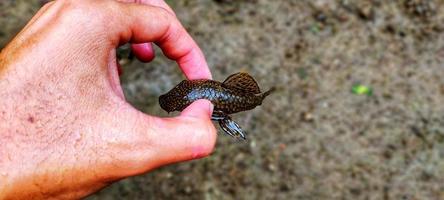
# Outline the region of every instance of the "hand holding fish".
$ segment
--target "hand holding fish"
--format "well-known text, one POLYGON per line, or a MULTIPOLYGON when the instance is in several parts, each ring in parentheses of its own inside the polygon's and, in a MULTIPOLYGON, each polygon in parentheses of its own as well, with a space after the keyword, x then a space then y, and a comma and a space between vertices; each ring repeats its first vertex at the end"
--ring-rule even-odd
POLYGON ((203 157, 211 153, 214 147, 216 132, 211 120, 212 104, 206 100, 199 100, 184 108, 180 116, 172 118, 160 118, 146 115, 136 110, 125 101, 118 77, 115 50, 117 46, 128 42, 133 43, 133 49, 139 60, 146 61, 153 59, 153 50, 150 43, 156 43, 170 59, 175 59, 188 79, 212 79, 202 52, 177 19, 171 9, 161 0, 123 0, 119 1, 89 0, 76 1, 72 0, 58 0, 46 4, 0 54, 0 199, 45 199, 50 198, 76 199, 84 197, 119 179, 147 172, 157 167, 171 163, 203 157))

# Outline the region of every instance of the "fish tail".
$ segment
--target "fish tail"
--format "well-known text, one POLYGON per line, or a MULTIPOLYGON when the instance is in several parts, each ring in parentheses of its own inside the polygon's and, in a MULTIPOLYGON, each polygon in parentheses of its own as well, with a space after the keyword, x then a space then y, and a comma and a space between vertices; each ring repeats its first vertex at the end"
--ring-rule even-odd
POLYGON ((267 96, 276 91, 276 87, 272 87, 267 91, 262 94, 263 99, 264 98, 267 97, 267 96))

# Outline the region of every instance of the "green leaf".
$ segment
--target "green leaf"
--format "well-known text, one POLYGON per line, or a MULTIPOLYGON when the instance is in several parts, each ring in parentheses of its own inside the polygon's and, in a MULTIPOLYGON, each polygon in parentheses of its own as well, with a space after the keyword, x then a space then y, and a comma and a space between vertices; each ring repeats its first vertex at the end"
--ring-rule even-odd
POLYGON ((359 84, 357 84, 352 86, 352 92, 353 94, 362 95, 372 96, 373 92, 373 89, 371 87, 359 84))

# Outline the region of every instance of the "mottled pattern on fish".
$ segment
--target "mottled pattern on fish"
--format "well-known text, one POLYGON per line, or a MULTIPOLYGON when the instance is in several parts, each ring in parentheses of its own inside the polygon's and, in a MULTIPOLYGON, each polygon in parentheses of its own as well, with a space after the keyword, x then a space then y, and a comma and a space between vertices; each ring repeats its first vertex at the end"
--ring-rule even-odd
POLYGON ((262 93, 261 92, 256 82, 249 74, 240 72, 229 76, 223 83, 212 80, 184 80, 167 93, 159 97, 159 103, 162 109, 168 112, 181 111, 198 99, 206 99, 212 102, 214 106, 214 110, 212 119, 218 121, 223 130, 230 135, 234 137, 241 137, 245 139, 245 134, 235 122, 227 115, 252 109, 259 105, 261 105, 264 98, 270 94, 272 90, 262 93))

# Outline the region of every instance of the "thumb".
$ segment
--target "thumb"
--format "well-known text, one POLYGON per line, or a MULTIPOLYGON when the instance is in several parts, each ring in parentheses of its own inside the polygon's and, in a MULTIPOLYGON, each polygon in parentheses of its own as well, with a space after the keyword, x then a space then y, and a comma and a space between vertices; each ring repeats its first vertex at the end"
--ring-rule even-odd
POLYGON ((213 106, 208 100, 198 100, 183 110, 180 116, 173 118, 165 119, 157 125, 157 131, 152 135, 158 151, 162 153, 161 157, 167 161, 165 162, 176 162, 199 158, 209 155, 213 151, 216 138, 216 130, 211 120, 211 117, 213 106))
POLYGON ((211 115, 213 107, 209 101, 205 100, 198 100, 185 109, 180 116, 172 118, 162 118, 146 115, 136 110, 128 112, 119 112, 119 115, 124 114, 123 121, 120 117, 119 128, 122 135, 126 135, 124 140, 120 140, 124 143, 117 146, 125 149, 118 149, 114 151, 119 153, 120 160, 124 160, 128 167, 123 167, 126 171, 127 175, 132 175, 144 173, 158 167, 169 164, 184 161, 195 159, 207 156, 213 151, 216 140, 216 130, 211 120, 211 115))
POLYGON ((200 100, 196 101, 182 111, 180 116, 183 118, 189 117, 193 118, 204 119, 211 119, 211 117, 213 110, 213 105, 210 101, 202 99, 203 100, 200 100))

